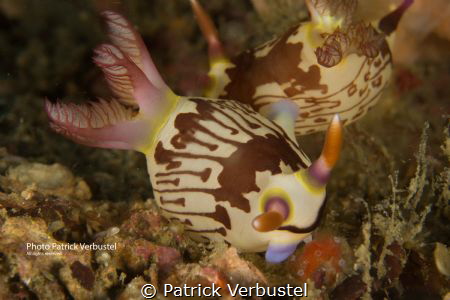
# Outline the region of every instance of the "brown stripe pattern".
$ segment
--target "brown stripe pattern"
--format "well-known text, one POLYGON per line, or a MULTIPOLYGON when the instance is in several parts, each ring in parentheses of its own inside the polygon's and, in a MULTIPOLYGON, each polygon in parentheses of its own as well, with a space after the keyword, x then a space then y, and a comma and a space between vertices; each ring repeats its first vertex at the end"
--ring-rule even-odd
POLYGON ((187 219, 193 226, 187 226, 190 231, 205 237, 213 235, 226 236, 228 230, 233 230, 233 211, 251 212, 251 201, 257 201, 259 197, 248 197, 249 193, 257 196, 261 189, 257 182, 257 176, 267 177, 284 172, 291 172, 307 167, 309 161, 294 141, 291 140, 281 127, 257 113, 247 105, 229 100, 210 100, 202 98, 188 98, 177 115, 168 122, 162 132, 160 141, 156 144, 153 160, 154 164, 149 167, 154 173, 152 181, 155 194, 163 211, 185 223, 187 219))
POLYGON ((388 83, 392 67, 391 54, 385 39, 380 42, 378 54, 373 57, 367 57, 357 54, 350 54, 338 64, 332 67, 326 67, 319 64, 315 55, 315 49, 308 43, 310 39, 305 23, 291 29, 282 36, 255 49, 246 51, 231 61, 234 65, 226 70, 226 75, 230 81, 225 87, 220 97, 224 99, 234 99, 248 104, 261 113, 265 112, 270 104, 284 98, 288 98, 296 103, 299 107, 299 116, 297 120, 295 129, 296 135, 300 135, 325 130, 332 118, 336 113, 340 114, 343 123, 350 123, 364 115, 379 100, 381 93, 388 83))

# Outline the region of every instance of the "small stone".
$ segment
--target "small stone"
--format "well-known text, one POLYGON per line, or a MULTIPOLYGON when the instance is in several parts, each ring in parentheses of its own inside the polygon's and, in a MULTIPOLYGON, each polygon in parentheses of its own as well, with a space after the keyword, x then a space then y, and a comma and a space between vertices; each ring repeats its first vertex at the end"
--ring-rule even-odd
POLYGON ((94 285, 95 280, 95 276, 91 268, 85 265, 78 261, 75 261, 75 262, 71 264, 70 268, 72 272, 72 276, 77 279, 81 286, 88 290, 92 290, 94 285))
POLYGON ((216 268, 220 271, 227 275, 228 278, 232 284, 238 284, 246 286, 255 286, 256 283, 264 284, 268 284, 268 280, 264 274, 254 265, 250 262, 240 257, 237 252, 236 248, 231 247, 226 250, 219 252, 211 258, 210 262, 212 266, 216 268))
POLYGON ((59 164, 46 165, 38 163, 26 163, 18 166, 9 170, 8 175, 9 178, 18 182, 24 185, 24 186, 28 186, 32 184, 36 184, 38 188, 47 189, 54 189, 62 187, 68 187, 72 185, 74 180, 74 177, 68 169, 59 164))
POLYGON ((112 228, 108 229, 107 233, 107 237, 110 237, 115 235, 119 233, 120 232, 120 228, 118 227, 110 227, 112 228))
POLYGON ((128 283, 123 291, 124 292, 121 292, 117 298, 118 300, 135 299, 143 299, 143 297, 141 293, 141 289, 145 284, 149 284, 140 276, 136 277, 128 283))
POLYGON ((436 243, 436 247, 434 251, 434 258, 436 266, 440 273, 446 276, 450 276, 450 249, 445 245, 440 243, 436 243))
POLYGON ((17 193, 21 193, 24 191, 29 191, 22 196, 26 199, 31 196, 30 191, 33 190, 37 191, 44 195, 51 195, 66 198, 70 198, 80 200, 89 200, 92 196, 90 189, 86 182, 80 178, 76 177, 65 167, 56 163, 51 165, 47 165, 39 163, 23 163, 9 169, 6 177, 2 178, 0 185, 6 189, 17 193))
POLYGON ((57 231, 63 228, 64 228, 65 224, 61 221, 59 220, 57 221, 51 222, 48 227, 49 232, 51 232, 52 233, 57 231))
POLYGON ((104 251, 97 251, 95 255, 96 261, 98 263, 107 266, 111 261, 111 256, 108 252, 104 251))

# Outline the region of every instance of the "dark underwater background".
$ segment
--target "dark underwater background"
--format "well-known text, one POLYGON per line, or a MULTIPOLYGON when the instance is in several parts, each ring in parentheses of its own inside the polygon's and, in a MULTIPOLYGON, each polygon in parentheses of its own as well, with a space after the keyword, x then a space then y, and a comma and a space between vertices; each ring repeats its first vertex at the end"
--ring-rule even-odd
MULTIPOLYGON (((196 243, 185 236, 182 224, 172 223, 161 216, 153 200, 144 156, 138 152, 95 149, 76 144, 51 131, 44 108, 44 99, 83 103, 98 96, 109 97, 110 93, 101 73, 92 62, 92 49, 106 39, 99 12, 108 7, 119 11, 131 21, 142 36, 160 72, 170 87, 179 94, 200 96, 207 83, 208 60, 206 44, 195 21, 188 0, 142 0, 118 1, 70 0, 0 0, 0 299, 141 299, 140 287, 145 284, 235 284, 252 286, 257 282, 269 286, 302 285, 305 280, 300 269, 307 251, 302 244, 291 260, 279 265, 266 265, 263 254, 251 253, 241 254, 225 245, 205 245, 196 243), (119 249, 112 251, 64 252, 60 255, 38 256, 27 254, 26 242, 41 243, 117 243, 119 249)), ((345 128, 342 156, 328 186, 328 202, 324 218, 317 234, 322 251, 330 251, 329 257, 317 258, 317 268, 308 280, 310 297, 317 299, 448 299, 450 290, 449 277, 450 251, 449 203, 450 151, 449 126, 450 104, 450 22, 450 6, 445 1, 433 0, 420 22, 434 23, 426 28, 410 20, 401 26, 409 33, 398 48, 392 49, 396 62, 391 83, 376 106, 363 118, 345 128), (333 252, 326 242, 338 239, 340 245, 333 252)), ((233 55, 268 40, 309 16, 303 1, 282 0, 263 1, 270 9, 263 9, 252 1, 201 1, 216 24, 227 53, 233 55)), ((313 159, 320 154, 324 133, 299 137, 300 146, 313 159)), ((361 1, 361 15, 380 14, 388 2, 361 1)))

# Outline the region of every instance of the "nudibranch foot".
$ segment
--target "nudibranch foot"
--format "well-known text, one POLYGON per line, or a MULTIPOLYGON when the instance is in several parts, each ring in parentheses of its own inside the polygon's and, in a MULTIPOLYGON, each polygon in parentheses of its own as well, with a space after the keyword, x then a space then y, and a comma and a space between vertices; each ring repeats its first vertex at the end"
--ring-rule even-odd
POLYGON ((297 247, 298 243, 286 244, 273 244, 271 243, 268 248, 265 254, 265 258, 267 262, 272 263, 280 263, 284 261, 290 256, 294 253, 297 247))

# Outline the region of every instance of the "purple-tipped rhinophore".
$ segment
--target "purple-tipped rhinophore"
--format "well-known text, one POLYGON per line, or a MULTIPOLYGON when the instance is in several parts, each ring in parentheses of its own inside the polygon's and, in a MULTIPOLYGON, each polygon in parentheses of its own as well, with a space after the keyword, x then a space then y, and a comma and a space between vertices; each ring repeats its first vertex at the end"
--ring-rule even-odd
POLYGON ((330 176, 331 169, 333 168, 337 161, 339 157, 342 141, 342 124, 340 120, 338 115, 336 114, 333 119, 327 131, 324 145, 322 151, 321 156, 315 161, 311 165, 308 169, 308 173, 309 177, 313 183, 319 186, 322 186, 326 184, 330 176))

